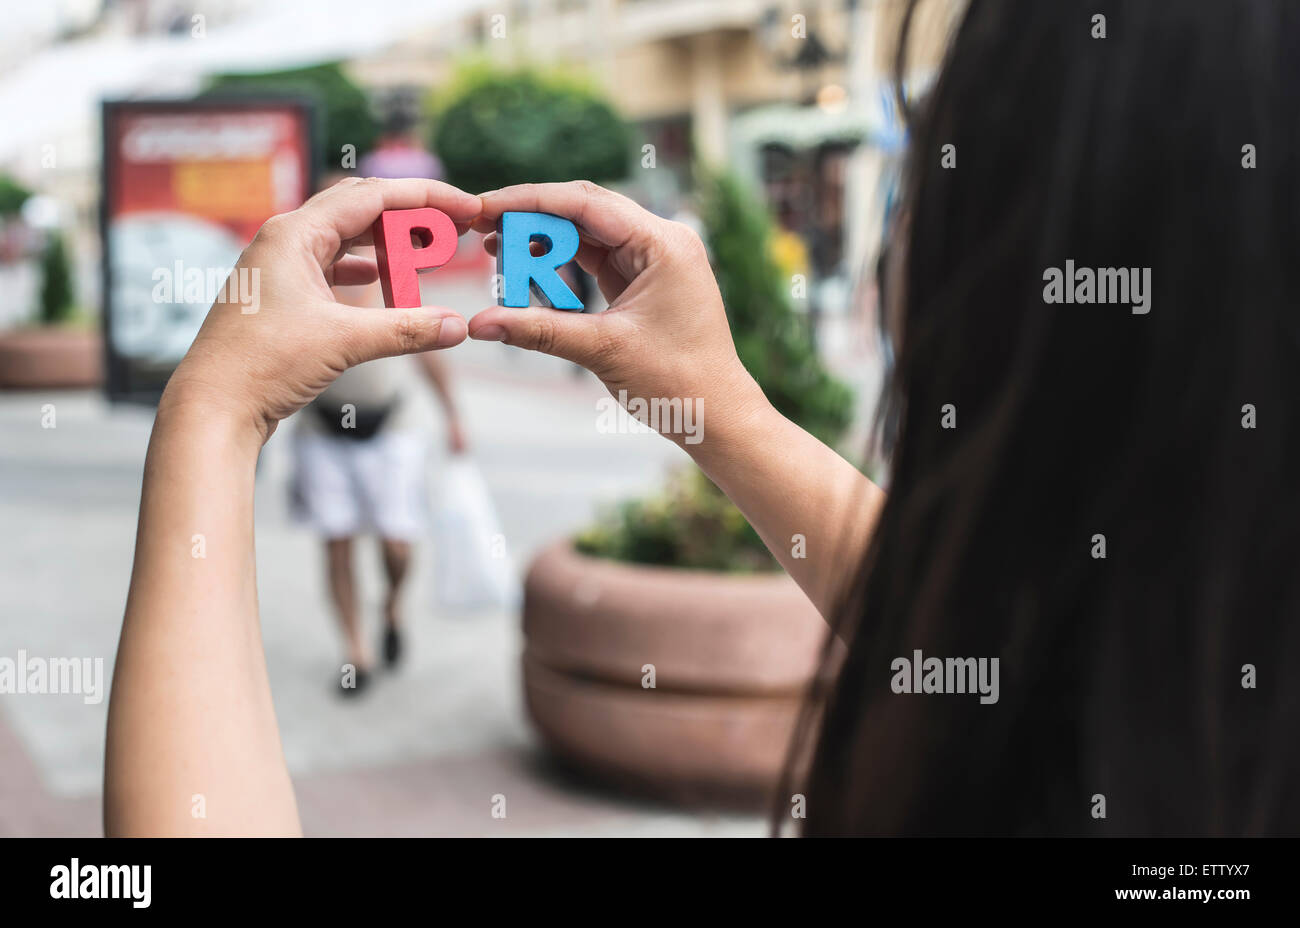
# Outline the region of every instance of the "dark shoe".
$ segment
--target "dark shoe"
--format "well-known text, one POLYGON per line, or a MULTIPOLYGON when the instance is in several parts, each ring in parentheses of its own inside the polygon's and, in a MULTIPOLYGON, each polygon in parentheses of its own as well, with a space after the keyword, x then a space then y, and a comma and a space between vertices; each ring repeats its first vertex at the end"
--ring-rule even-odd
POLYGON ((390 626, 385 629, 382 649, 385 666, 389 668, 396 666, 400 659, 402 651, 402 639, 400 631, 394 627, 390 626))
POLYGON ((368 687, 370 680, 370 671, 358 667, 354 672, 351 686, 348 685, 348 680, 346 676, 341 676, 339 686, 342 695, 346 697, 355 697, 368 687))

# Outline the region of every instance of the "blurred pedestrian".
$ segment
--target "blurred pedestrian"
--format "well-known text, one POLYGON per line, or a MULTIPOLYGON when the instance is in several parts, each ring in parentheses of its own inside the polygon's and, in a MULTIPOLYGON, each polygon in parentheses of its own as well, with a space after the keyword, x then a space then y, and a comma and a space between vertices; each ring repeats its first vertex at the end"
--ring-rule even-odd
MULTIPOLYGON (((414 541, 427 533, 427 439, 418 422, 412 399, 403 392, 406 359, 382 358, 346 370, 297 416, 291 489, 295 515, 325 539, 327 586, 343 634, 346 660, 355 670, 339 679, 344 695, 357 694, 367 686, 376 659, 363 629, 354 560, 355 540, 366 533, 378 536, 387 586, 383 604, 382 662, 388 667, 397 665, 403 650, 401 596, 410 566, 414 541)), ((449 371, 434 353, 415 355, 418 366, 433 388, 445 415, 449 451, 455 455, 467 449, 464 433, 452 393, 449 371)), ((379 284, 332 287, 335 300, 344 305, 376 307, 384 306, 379 284)), ((358 248, 357 253, 372 253, 372 249, 358 248)))
MULTIPOLYGON (((427 440, 416 420, 412 400, 402 392, 404 358, 382 358, 347 370, 298 415, 294 451, 293 497, 297 514, 325 540, 328 588, 343 633, 347 662, 355 667, 355 675, 341 677, 342 692, 353 695, 366 687, 375 660, 363 630, 354 564, 355 538, 373 533, 379 540, 387 586, 383 604, 382 660, 386 667, 397 665, 402 653, 401 593, 410 568, 413 543, 427 532, 427 440)), ((454 455, 466 449, 465 436, 452 394, 448 369, 432 352, 416 355, 417 364, 433 387, 445 414, 448 450, 454 455)), ((377 285, 364 287, 336 287, 333 291, 340 304, 382 306, 377 285)))
POLYGON ((374 149, 362 157, 358 164, 358 173, 364 177, 381 177, 388 178, 415 177, 443 180, 444 171, 442 163, 435 154, 426 149, 418 139, 416 132, 417 121, 407 106, 393 105, 384 118, 382 134, 374 149))

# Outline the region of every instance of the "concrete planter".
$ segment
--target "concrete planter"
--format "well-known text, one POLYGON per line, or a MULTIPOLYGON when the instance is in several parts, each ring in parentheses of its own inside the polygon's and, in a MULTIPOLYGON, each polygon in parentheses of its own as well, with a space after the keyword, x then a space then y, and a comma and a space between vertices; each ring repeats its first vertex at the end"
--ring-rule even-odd
POLYGON ((566 542, 548 548, 532 563, 525 583, 523 672, 525 697, 532 719, 551 748, 570 763, 624 785, 681 800, 719 800, 752 806, 776 785, 806 685, 814 673, 827 632, 826 623, 795 584, 784 574, 755 576, 637 566, 585 557, 566 542), (655 688, 643 687, 648 665, 654 666, 655 688))
POLYGON ((0 389, 60 389, 93 387, 102 383, 102 338, 98 333, 54 327, 42 327, 0 333, 0 389))

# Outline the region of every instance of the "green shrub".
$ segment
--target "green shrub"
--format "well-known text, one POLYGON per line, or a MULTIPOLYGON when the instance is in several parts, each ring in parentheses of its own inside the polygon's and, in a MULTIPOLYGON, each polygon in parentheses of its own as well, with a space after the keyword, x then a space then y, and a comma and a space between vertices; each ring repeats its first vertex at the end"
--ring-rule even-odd
POLYGON ((40 320, 43 324, 52 325, 68 321, 75 315, 72 274, 64 242, 62 236, 55 232, 48 236, 40 260, 43 277, 40 308, 40 320))
MULTIPOLYGON (((771 257, 772 222, 766 210, 733 176, 708 175, 702 185, 702 216, 717 278, 740 359, 778 410, 830 445, 840 441, 851 420, 853 399, 850 389, 827 372, 817 354, 805 322, 792 308, 789 283, 771 257)), ((736 571, 778 568, 776 562, 752 527, 719 489, 692 465, 673 477, 666 492, 658 496, 623 503, 577 539, 578 550, 591 555, 644 564, 736 571)))
POLYGON ((625 502, 575 539, 579 552, 628 562, 727 571, 772 570, 776 565, 757 534, 731 502, 694 466, 674 472, 664 492, 649 498, 625 502))
POLYGON ((338 170, 343 156, 343 145, 353 145, 358 158, 374 147, 381 129, 372 111, 366 93, 348 77, 337 62, 274 72, 215 75, 203 95, 235 96, 270 95, 304 97, 315 102, 316 132, 319 158, 318 165, 322 170, 338 170))
POLYGON ((708 174, 703 181, 702 214, 714 268, 740 359, 777 410, 823 441, 834 446, 842 438, 852 418, 853 398, 851 390, 828 373, 817 354, 805 316, 796 313, 791 303, 790 284, 771 256, 773 223, 765 207, 731 174, 708 174))
POLYGON ((449 183, 474 192, 520 183, 575 180, 614 181, 627 175, 631 137, 627 126, 593 88, 565 74, 525 69, 502 71, 482 64, 462 66, 450 85, 435 99, 432 143, 443 162, 449 183))
POLYGON ((31 191, 24 187, 13 178, 7 174, 0 173, 0 218, 7 218, 17 215, 28 198, 32 195, 31 191))

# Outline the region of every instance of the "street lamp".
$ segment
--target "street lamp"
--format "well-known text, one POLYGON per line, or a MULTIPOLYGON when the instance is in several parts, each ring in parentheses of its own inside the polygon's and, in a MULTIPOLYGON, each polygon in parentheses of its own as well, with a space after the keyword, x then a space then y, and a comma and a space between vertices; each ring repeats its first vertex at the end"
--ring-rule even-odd
MULTIPOLYGON (((764 10, 760 25, 760 40, 770 56, 782 67, 806 74, 816 71, 828 64, 845 62, 849 61, 853 30, 846 30, 847 37, 841 48, 830 48, 823 37, 825 30, 819 31, 812 22, 795 23, 794 17, 799 14, 791 11, 790 3, 780 2, 769 6, 764 10), (792 55, 788 51, 788 38, 798 39, 798 46, 792 55), (794 31, 800 26, 803 30, 802 35, 794 31), (796 28, 785 28, 793 22, 796 28)), ((852 24, 860 0, 842 0, 846 19, 852 24)), ((819 12, 826 10, 826 4, 818 6, 819 12)))

